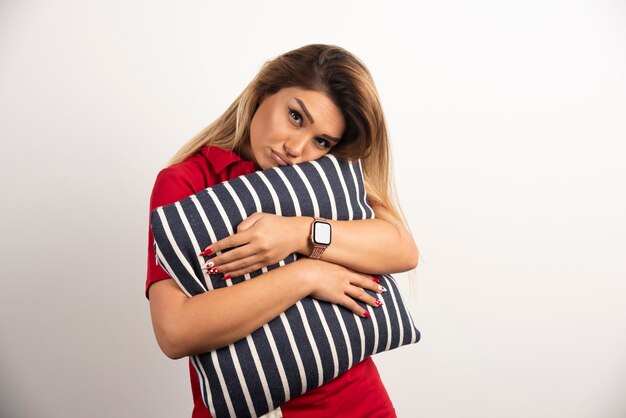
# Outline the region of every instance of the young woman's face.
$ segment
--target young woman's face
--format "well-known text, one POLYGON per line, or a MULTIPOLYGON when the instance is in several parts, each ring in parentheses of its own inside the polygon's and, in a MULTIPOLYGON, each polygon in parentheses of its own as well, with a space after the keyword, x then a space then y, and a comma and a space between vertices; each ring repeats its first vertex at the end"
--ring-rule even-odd
POLYGON ((332 147, 338 143, 344 131, 345 123, 342 113, 326 94, 315 91, 292 87, 282 89, 275 94, 267 97, 262 100, 252 119, 250 129, 250 141, 242 148, 242 157, 254 161, 258 168, 263 169, 315 160, 328 153, 332 147))

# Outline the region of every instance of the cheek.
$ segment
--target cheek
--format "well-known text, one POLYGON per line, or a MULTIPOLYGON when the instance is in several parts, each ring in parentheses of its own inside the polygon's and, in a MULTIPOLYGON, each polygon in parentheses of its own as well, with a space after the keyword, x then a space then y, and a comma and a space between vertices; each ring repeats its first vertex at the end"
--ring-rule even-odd
POLYGON ((255 115, 251 123, 250 128, 250 144, 252 148, 253 152, 257 152, 259 145, 263 143, 263 137, 266 130, 262 118, 255 115))
POLYGON ((288 129, 284 121, 279 117, 269 117, 261 121, 263 122, 257 126, 255 132, 256 138, 257 136, 256 142, 260 144, 269 145, 280 142, 285 139, 288 129))

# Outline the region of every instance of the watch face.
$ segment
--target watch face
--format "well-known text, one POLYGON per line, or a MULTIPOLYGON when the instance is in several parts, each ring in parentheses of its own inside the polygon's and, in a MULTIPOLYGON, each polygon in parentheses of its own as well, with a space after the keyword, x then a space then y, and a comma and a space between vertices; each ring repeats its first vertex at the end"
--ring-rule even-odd
POLYGON ((330 245, 331 241, 331 228, 330 224, 323 222, 316 221, 314 225, 314 230, 313 239, 315 244, 326 245, 330 245))

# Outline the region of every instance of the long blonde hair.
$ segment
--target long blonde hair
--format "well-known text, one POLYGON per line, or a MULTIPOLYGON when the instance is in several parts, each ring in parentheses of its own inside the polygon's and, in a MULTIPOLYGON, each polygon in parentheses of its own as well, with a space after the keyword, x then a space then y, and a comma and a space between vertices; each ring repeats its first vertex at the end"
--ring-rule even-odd
POLYGON ((406 224, 396 197, 391 171, 391 157, 387 126, 378 94, 372 78, 366 66, 355 56, 342 48, 332 45, 312 44, 287 52, 264 64, 258 74, 222 115, 183 146, 171 160, 170 164, 179 163, 206 146, 211 145, 239 153, 240 147, 249 139, 251 120, 260 102, 266 97, 276 93, 283 88, 295 87, 322 92, 328 95, 342 112, 346 125, 341 141, 330 151, 336 156, 348 160, 361 159, 370 202, 384 207, 399 220, 406 224))

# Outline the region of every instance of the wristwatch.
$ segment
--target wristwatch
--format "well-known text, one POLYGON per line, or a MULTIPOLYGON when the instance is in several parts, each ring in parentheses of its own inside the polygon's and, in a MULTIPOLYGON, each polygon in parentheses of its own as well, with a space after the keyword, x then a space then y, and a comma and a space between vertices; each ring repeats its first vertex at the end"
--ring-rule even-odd
POLYGON ((320 218, 315 218, 312 224, 311 233, 311 240, 313 244, 313 250, 309 258, 314 259, 319 259, 327 247, 331 244, 332 234, 332 229, 331 224, 326 221, 326 219, 320 218))

